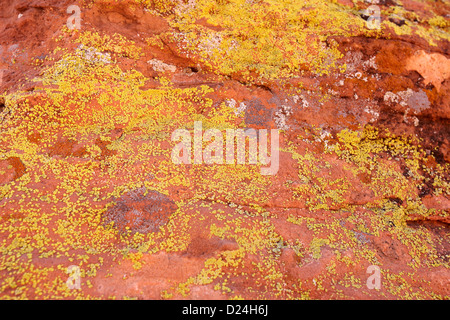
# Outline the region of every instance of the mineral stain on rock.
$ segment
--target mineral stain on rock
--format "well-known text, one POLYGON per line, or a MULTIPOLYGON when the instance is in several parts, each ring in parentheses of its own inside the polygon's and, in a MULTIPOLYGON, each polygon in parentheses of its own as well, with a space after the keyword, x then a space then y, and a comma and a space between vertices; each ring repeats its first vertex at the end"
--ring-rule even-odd
POLYGON ((175 212, 177 208, 176 204, 168 197, 156 191, 151 190, 149 191, 142 187, 126 193, 116 200, 116 204, 107 210, 104 215, 105 224, 109 224, 113 222, 113 226, 121 233, 131 232, 132 233, 143 233, 158 232, 161 226, 167 223, 171 214, 175 212))

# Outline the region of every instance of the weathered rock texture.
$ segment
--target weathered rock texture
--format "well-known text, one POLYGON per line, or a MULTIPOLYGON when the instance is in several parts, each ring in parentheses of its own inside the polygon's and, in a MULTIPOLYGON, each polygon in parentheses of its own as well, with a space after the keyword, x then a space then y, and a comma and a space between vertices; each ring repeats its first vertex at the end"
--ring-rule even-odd
POLYGON ((113 206, 106 211, 104 218, 106 224, 111 224, 122 233, 138 233, 145 234, 151 232, 155 232, 159 231, 161 226, 165 225, 169 220, 170 215, 174 213, 177 208, 174 202, 167 197, 160 193, 155 191, 147 191, 145 187, 136 189, 125 194, 119 198, 113 206))
POLYGON ((13 0, 0 2, 0 299, 138 298, 143 299, 449 299, 450 87, 449 3, 438 0, 379 1, 381 29, 368 29, 364 11, 371 4, 361 1, 138 0, 30 1, 13 0), (193 132, 194 121, 202 121, 203 129, 280 129, 280 168, 275 176, 262 176, 259 165, 202 164, 182 165, 173 163, 171 134, 178 128, 193 132), (66 284, 68 266, 80 267, 81 290, 70 290, 66 284), (370 289, 368 268, 379 266, 381 288, 370 289), (72 4, 80 7, 80 29, 67 28, 77 21, 67 10, 72 4))

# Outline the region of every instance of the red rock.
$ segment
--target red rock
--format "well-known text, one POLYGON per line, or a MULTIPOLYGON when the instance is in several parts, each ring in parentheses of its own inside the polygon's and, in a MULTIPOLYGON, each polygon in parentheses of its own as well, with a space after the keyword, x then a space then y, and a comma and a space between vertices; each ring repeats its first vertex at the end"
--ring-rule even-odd
POLYGON ((157 1, 146 6, 140 0, 76 2, 81 12, 81 30, 66 30, 68 1, 12 1, 0 3, 0 252, 0 297, 4 299, 67 299, 82 298, 121 299, 448 299, 449 147, 449 42, 446 37, 448 2, 404 0, 401 7, 391 1, 378 1, 382 14, 382 30, 369 30, 354 12, 366 9, 370 3, 339 0, 339 9, 326 1, 299 9, 296 5, 271 10, 275 4, 247 0, 253 23, 245 23, 246 11, 232 12, 232 3, 178 2, 157 1), (175 165, 171 160, 174 129, 192 130, 194 121, 202 121, 204 129, 280 129, 278 174, 266 177, 259 174, 261 165, 175 165), (66 286, 69 266, 79 268, 81 289, 72 291, 66 286), (381 289, 371 289, 367 284, 370 266, 380 267, 381 289), (404 14, 400 17, 384 15, 390 10, 404 14), (90 60, 79 54, 89 50, 90 60))

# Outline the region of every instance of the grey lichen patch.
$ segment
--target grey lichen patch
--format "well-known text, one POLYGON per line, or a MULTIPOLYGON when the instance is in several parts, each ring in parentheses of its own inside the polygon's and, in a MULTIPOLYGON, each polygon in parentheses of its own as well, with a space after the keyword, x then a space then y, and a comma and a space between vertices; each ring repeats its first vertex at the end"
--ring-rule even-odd
POLYGON ((158 232, 161 227, 169 221, 170 215, 176 211, 177 207, 175 203, 168 197, 156 191, 148 191, 143 187, 131 191, 123 195, 117 200, 115 205, 107 210, 104 216, 105 223, 109 224, 113 222, 113 226, 121 233, 125 233, 129 232, 134 233, 138 232, 141 233, 158 232))
POLYGON ((281 106, 277 111, 275 114, 275 122, 278 129, 285 130, 289 129, 289 125, 287 124, 288 118, 292 113, 292 108, 291 106, 281 105, 281 106))
POLYGON ((418 91, 420 92, 413 92, 409 97, 407 102, 408 106, 412 108, 416 113, 422 112, 424 110, 428 109, 430 106, 430 102, 426 94, 423 90, 418 91))
POLYGON ((245 111, 245 123, 252 125, 265 126, 269 123, 272 117, 272 110, 264 105, 258 98, 255 98, 250 101, 246 102, 247 107, 245 111))
POLYGON ((429 108, 430 106, 430 102, 426 93, 422 90, 416 92, 409 88, 407 90, 395 93, 390 92, 386 92, 384 97, 384 101, 388 103, 397 103, 405 107, 407 106, 414 110, 415 113, 419 113, 429 108))

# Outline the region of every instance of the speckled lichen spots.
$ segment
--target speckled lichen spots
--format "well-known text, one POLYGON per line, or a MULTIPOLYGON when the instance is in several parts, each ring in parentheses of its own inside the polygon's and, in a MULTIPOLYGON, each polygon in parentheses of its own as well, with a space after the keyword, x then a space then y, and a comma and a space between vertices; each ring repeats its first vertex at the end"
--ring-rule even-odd
POLYGON ((134 41, 129 40, 125 37, 119 34, 115 34, 111 36, 107 35, 102 35, 96 32, 91 31, 87 31, 80 33, 76 41, 86 47, 90 48, 94 48, 101 52, 115 53, 119 57, 127 57, 136 60, 140 58, 142 54, 142 48, 137 46, 134 41))
MULTIPOLYGON (((239 74, 248 82, 256 80, 255 76, 268 79, 293 76, 303 69, 319 74, 326 74, 339 68, 335 61, 341 56, 334 41, 325 42, 328 36, 357 34, 365 32, 362 19, 356 18, 346 6, 342 6, 332 1, 310 1, 299 3, 288 1, 268 1, 260 2, 237 0, 222 2, 203 1, 196 1, 194 5, 180 3, 170 11, 171 25, 182 31, 175 37, 184 44, 178 50, 188 55, 197 54, 206 66, 226 75, 239 74), (204 25, 198 22, 205 21, 204 25)), ((164 10, 159 3, 148 3, 149 7, 158 10, 164 10)))
POLYGON ((427 168, 426 164, 429 160, 425 150, 422 149, 417 139, 410 137, 402 137, 396 136, 388 132, 379 132, 375 128, 368 126, 362 131, 355 131, 343 130, 338 134, 340 146, 331 147, 340 157, 357 165, 352 171, 356 174, 365 173, 373 175, 372 181, 384 181, 384 184, 372 183, 371 187, 376 194, 384 194, 386 198, 388 195, 405 200, 412 198, 417 198, 416 188, 422 188, 425 183, 432 182, 436 187, 435 193, 436 195, 445 190, 449 191, 449 185, 445 178, 445 173, 448 168, 448 164, 443 166, 437 165, 431 182, 429 177, 426 174, 427 168), (394 161, 405 167, 403 175, 396 170, 389 163, 394 161), (413 179, 417 185, 412 185, 408 178, 413 179))
MULTIPOLYGON (((55 49, 44 58, 30 57, 32 64, 5 74, 6 81, 25 73, 23 89, 1 95, 0 136, 0 297, 6 299, 164 298, 169 299, 207 297, 231 299, 386 298, 448 298, 439 283, 444 280, 448 266, 447 234, 449 181, 447 157, 422 147, 419 140, 391 134, 370 126, 362 128, 321 118, 332 98, 325 96, 327 85, 344 78, 345 65, 339 65, 339 45, 381 44, 380 40, 363 38, 384 36, 390 19, 383 19, 381 31, 368 30, 356 9, 335 1, 244 1, 84 0, 82 30, 55 27, 41 46, 55 49), (195 121, 202 121, 204 129, 243 129, 281 123, 278 112, 264 112, 263 103, 271 99, 288 116, 280 137, 280 170, 276 176, 261 176, 258 165, 175 165, 171 160, 171 133, 179 128, 193 132, 195 121), (365 285, 367 264, 381 267, 382 291, 369 291, 365 285), (80 269, 81 290, 69 290, 66 284, 69 265, 80 269), (140 29, 149 21, 161 22, 161 30, 140 29), (140 16, 138 25, 113 23, 140 16), (114 13, 94 22, 102 8, 114 13)), ((365 108, 357 83, 347 78, 334 89, 337 97, 349 88, 358 91, 359 108, 349 108, 355 96, 338 100, 355 115, 365 108)), ((439 33, 447 27, 445 20, 430 15, 419 17, 418 25, 428 24, 439 33)), ((418 118, 438 106, 432 89, 423 88, 430 105, 415 107, 418 118)), ((386 90, 399 77, 380 72, 376 85, 386 90)), ((380 71, 384 62, 371 54, 371 72, 380 71)), ((393 31, 409 32, 409 21, 393 31)), ((416 39, 408 39, 407 46, 417 46, 416 39)), ((386 8, 390 13, 413 14, 386 8)))

